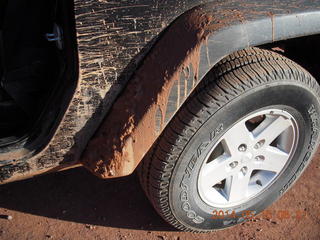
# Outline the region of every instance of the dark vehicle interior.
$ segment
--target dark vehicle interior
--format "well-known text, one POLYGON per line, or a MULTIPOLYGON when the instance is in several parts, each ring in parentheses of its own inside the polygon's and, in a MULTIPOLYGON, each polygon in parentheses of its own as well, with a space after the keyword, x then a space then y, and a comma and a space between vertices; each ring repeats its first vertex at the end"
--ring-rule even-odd
POLYGON ((58 95, 59 90, 62 86, 61 82, 66 80, 65 75, 67 69, 67 65, 70 61, 67 55, 68 43, 64 43, 63 38, 63 33, 65 30, 65 6, 64 1, 54 0, 0 0, 0 117, 0 146, 7 145, 19 141, 27 136, 42 124, 40 119, 53 95, 58 95))

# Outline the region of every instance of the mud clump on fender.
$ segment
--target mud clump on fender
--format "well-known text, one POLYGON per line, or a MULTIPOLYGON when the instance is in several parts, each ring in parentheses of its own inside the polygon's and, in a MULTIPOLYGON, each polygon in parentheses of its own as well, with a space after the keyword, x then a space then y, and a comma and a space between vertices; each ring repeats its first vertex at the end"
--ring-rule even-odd
POLYGON ((82 164, 96 175, 102 178, 107 178, 123 176, 130 174, 148 151, 164 127, 164 119, 170 91, 171 87, 179 80, 182 69, 192 66, 194 74, 194 85, 198 78, 199 56, 201 43, 206 40, 208 33, 206 29, 209 25, 212 19, 209 15, 205 14, 200 8, 194 8, 180 17, 164 32, 162 36, 144 60, 142 64, 125 88, 123 92, 116 101, 95 135, 88 145, 82 157, 82 164), (160 112, 160 131, 156 129, 156 119, 157 111, 160 112))

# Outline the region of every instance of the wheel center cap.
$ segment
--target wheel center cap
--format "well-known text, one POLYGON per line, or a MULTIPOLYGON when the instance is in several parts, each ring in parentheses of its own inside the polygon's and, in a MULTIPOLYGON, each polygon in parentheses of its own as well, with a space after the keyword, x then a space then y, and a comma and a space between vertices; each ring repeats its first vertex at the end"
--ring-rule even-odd
POLYGON ((253 154, 249 152, 248 152, 245 154, 244 155, 241 160, 241 163, 246 163, 252 160, 253 158, 253 154))

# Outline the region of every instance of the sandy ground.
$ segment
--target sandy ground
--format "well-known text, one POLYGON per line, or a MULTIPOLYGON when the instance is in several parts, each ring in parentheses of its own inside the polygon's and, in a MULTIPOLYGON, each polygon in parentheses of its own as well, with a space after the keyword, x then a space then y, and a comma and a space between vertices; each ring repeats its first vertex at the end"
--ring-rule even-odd
POLYGON ((65 240, 72 239, 94 239, 98 240, 107 239, 117 240, 132 239, 178 240, 195 239, 311 239, 320 239, 320 155, 319 152, 302 177, 290 191, 281 199, 270 207, 272 215, 271 219, 264 215, 259 215, 256 219, 229 229, 207 234, 195 234, 176 231, 162 220, 153 209, 140 188, 137 176, 133 175, 125 178, 104 181, 96 178, 82 168, 67 171, 39 177, 32 179, 0 186, 0 240, 30 239, 34 240, 49 239, 65 240), (5 219, 11 215, 11 220, 5 219))

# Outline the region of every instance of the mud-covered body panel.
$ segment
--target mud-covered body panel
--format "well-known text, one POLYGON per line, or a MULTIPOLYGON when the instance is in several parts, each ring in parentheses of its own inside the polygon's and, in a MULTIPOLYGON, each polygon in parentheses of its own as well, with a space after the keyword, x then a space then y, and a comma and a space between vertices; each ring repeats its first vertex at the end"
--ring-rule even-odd
POLYGON ((204 2, 203 0, 193 0, 165 1, 151 0, 121 1, 75 0, 74 5, 79 61, 79 76, 78 83, 75 93, 63 118, 52 139, 44 149, 31 151, 22 147, 7 154, 0 154, 0 182, 8 182, 42 173, 54 171, 78 163, 81 154, 86 144, 97 128, 113 102, 123 88, 141 60, 149 50, 161 31, 167 27, 174 19, 189 9, 204 2))
POLYGON ((315 24, 319 19, 319 3, 307 1, 217 1, 193 8, 207 1, 169 1, 145 0, 109 2, 93 0, 87 1, 75 0, 75 13, 79 60, 79 77, 77 89, 63 118, 52 139, 46 147, 37 154, 4 164, 0 168, 0 181, 6 182, 25 177, 70 166, 79 163, 80 156, 89 140, 97 129, 108 111, 109 112, 87 149, 81 161, 87 168, 97 175, 104 178, 121 176, 131 173, 175 112, 210 68, 223 57, 233 51, 250 46, 304 35, 320 33, 320 24, 315 24), (159 37, 159 33, 163 30, 175 19, 189 9, 191 10, 174 22, 167 31, 159 37), (157 40, 158 40, 148 57, 143 59, 157 40), (128 81, 138 67, 137 73, 128 81), (120 97, 115 100, 122 90, 120 97), (177 94, 170 93, 178 90, 177 94))

